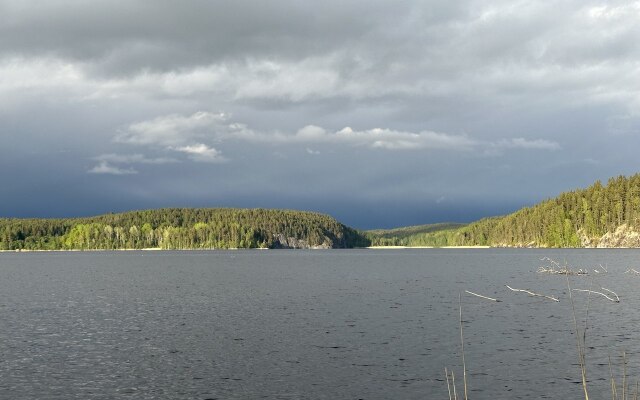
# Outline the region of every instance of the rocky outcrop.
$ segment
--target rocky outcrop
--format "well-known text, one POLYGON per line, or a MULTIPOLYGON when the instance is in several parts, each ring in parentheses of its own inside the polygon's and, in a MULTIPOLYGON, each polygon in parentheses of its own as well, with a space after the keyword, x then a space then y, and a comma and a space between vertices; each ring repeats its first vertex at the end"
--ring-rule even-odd
POLYGON ((592 237, 588 236, 584 230, 580 229, 577 233, 578 237, 579 238, 581 247, 586 248, 590 248, 597 247, 598 244, 600 239, 596 237, 592 237))
MULTIPOLYGON (((587 235, 585 231, 581 229, 577 233, 580 243, 580 247, 585 248, 640 248, 640 232, 629 225, 624 224, 617 227, 615 231, 606 233, 600 237, 594 237, 587 235)), ((491 247, 539 248, 546 247, 544 244, 540 245, 535 242, 525 243, 493 243, 491 247)))
POLYGON ((333 248, 333 242, 329 238, 325 237, 323 243, 319 245, 310 245, 308 241, 304 239, 300 239, 293 237, 287 237, 283 234, 277 234, 275 237, 274 243, 272 247, 276 249, 328 249, 333 248))
POLYGON ((640 248, 640 233, 633 228, 625 224, 620 226, 613 232, 608 232, 599 239, 595 247, 602 248, 640 248))

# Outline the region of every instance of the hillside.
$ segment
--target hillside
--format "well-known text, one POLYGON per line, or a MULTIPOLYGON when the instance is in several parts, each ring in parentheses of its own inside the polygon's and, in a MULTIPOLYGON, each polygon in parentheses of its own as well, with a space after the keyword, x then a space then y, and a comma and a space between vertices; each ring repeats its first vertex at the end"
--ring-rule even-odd
POLYGON ((283 210, 245 209, 187 209, 181 208, 138 211, 84 218, 62 219, 0 219, 0 250, 117 249, 134 249, 151 248, 174 249, 250 248, 343 248, 369 245, 368 240, 354 230, 345 226, 329 216, 318 213, 283 210))
POLYGON ((458 229, 444 230, 420 236, 423 245, 476 245, 524 247, 640 247, 640 173, 629 177, 620 176, 610 179, 605 186, 598 181, 588 188, 566 192, 532 207, 527 207, 506 216, 483 219, 458 229))
POLYGON ((372 246, 422 246, 421 239, 424 237, 433 238, 437 237, 434 234, 441 231, 448 231, 461 228, 466 225, 459 223, 438 223, 434 224, 430 224, 413 226, 390 229, 386 229, 369 230, 364 232, 371 242, 372 246))

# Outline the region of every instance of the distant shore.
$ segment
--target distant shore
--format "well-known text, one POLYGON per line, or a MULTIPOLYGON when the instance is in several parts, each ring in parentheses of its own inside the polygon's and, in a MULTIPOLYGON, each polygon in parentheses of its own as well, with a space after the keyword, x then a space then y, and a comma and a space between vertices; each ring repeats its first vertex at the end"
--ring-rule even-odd
MULTIPOLYGON (((231 248, 225 249, 221 248, 209 249, 204 248, 198 249, 172 249, 152 248, 132 249, 126 248, 128 249, 59 249, 47 250, 27 249, 5 250, 0 250, 0 253, 19 253, 54 252, 110 252, 133 251, 208 251, 231 250, 240 250, 237 248, 231 248)), ((406 249, 475 249, 492 248, 489 246, 445 246, 441 247, 425 246, 371 246, 362 248, 360 249, 383 250, 406 249)), ((252 248, 250 249, 242 249, 245 250, 271 250, 266 248, 252 248)), ((292 250, 301 250, 299 249, 289 249, 292 250)), ((334 249, 337 250, 344 250, 342 249, 334 249)))
MULTIPOLYGON (((162 251, 165 249, 157 248, 127 249, 129 248, 125 249, 26 249, 4 250, 0 250, 0 253, 9 252, 7 253, 24 252, 86 252, 100 252, 123 251, 162 251)), ((206 249, 192 249, 195 250, 208 250, 206 249)))
POLYGON ((444 246, 440 247, 428 246, 370 246, 364 248, 369 249, 435 249, 472 249, 491 248, 491 246, 444 246))

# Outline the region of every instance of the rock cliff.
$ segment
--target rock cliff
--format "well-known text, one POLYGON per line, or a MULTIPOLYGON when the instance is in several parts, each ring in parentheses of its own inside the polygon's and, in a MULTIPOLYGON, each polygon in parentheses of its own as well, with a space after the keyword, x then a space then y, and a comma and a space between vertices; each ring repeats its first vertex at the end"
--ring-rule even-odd
POLYGON ((287 237, 283 234, 277 234, 274 241, 273 248, 280 249, 329 249, 334 247, 333 241, 329 238, 325 236, 323 243, 319 245, 310 245, 308 241, 304 239, 300 239, 293 237, 287 237))
POLYGON ((633 227, 623 224, 617 228, 614 232, 608 232, 596 241, 596 243, 589 243, 592 245, 584 247, 610 248, 640 248, 640 232, 636 231, 633 227))

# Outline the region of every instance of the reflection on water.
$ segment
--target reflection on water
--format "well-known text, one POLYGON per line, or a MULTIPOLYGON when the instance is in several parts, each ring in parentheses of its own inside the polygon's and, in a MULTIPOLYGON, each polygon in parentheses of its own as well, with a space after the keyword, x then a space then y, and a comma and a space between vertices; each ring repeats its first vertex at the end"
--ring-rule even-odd
MULTIPOLYGON (((624 274, 628 267, 640 267, 640 250, 584 250, 422 249, 418 250, 379 250, 62 253, 0 254, 0 398, 15 399, 253 399, 405 399, 448 398, 444 368, 454 369, 461 390, 458 294, 467 290, 502 300, 497 303, 463 294, 462 301, 470 399, 580 398, 581 394, 579 367, 566 277, 535 273, 545 255, 583 268, 607 264, 610 273, 569 278, 574 288, 599 290, 601 286, 615 291, 622 300, 617 304, 592 294, 588 307, 587 368, 592 398, 610 396, 608 356, 611 355, 619 382, 622 376, 621 355, 626 350, 630 385, 640 376, 640 329, 639 294, 640 276, 624 274), (558 297, 559 303, 509 291, 505 285, 558 297)), ((587 313, 587 293, 574 292, 577 316, 582 327, 587 313)))

